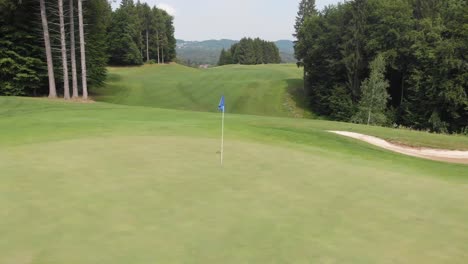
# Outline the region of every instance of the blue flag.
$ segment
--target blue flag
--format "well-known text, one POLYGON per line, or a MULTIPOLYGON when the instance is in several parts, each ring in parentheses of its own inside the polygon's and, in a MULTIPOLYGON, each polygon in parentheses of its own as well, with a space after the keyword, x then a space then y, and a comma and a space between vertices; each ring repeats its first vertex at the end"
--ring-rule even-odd
POLYGON ((222 96, 219 103, 218 108, 219 110, 224 112, 225 106, 225 98, 226 97, 222 96))

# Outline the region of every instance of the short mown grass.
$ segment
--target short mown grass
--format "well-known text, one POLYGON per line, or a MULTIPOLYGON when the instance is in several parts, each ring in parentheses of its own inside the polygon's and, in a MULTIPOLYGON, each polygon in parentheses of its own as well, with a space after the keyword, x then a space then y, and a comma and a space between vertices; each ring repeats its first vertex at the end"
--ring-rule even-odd
MULTIPOLYGON (((242 114, 284 117, 314 117, 313 113, 307 110, 303 92, 302 70, 293 64, 247 66, 243 65, 230 65, 206 69, 196 69, 174 64, 169 65, 146 65, 142 67, 117 67, 109 68, 110 77, 106 86, 93 90, 94 98, 100 101, 126 105, 201 111, 206 112, 217 112, 217 104, 222 94, 226 96, 226 109, 231 114, 242 114)), ((344 130, 365 133, 383 138, 393 142, 418 147, 428 147, 450 149, 468 150, 468 137, 464 136, 435 135, 427 133, 377 127, 369 127, 337 122, 317 121, 313 126, 322 130, 344 130)), ((284 122, 302 129, 305 135, 310 128, 310 124, 292 119, 273 124, 277 121, 263 121, 267 127, 281 127, 284 122)), ((255 122, 259 122, 256 117, 252 117, 255 122)))
POLYGON ((468 258, 468 224, 468 166, 423 160, 393 153, 350 139, 331 134, 325 130, 349 130, 425 146, 468 149, 466 137, 453 137, 324 121, 230 114, 226 115, 225 164, 219 165, 220 114, 216 113, 195 112, 99 103, 82 104, 40 99, 0 97, 0 263, 331 263, 465 263, 468 258))
POLYGON ((311 115, 301 107, 303 103, 302 89, 303 85, 301 70, 294 64, 272 65, 258 65, 254 66, 232 65, 207 69, 196 69, 174 64, 169 65, 146 65, 142 67, 131 67, 109 68, 110 76, 107 85, 103 88, 94 90, 97 100, 127 105, 142 106, 187 110, 206 111, 213 112, 217 110, 216 105, 222 95, 226 95, 227 107, 231 113, 291 117, 298 116, 311 115))

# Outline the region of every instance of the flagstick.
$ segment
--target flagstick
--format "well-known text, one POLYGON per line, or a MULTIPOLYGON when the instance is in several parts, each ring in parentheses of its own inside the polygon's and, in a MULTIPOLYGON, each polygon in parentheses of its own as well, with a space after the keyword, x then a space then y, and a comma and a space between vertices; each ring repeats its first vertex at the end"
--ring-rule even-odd
POLYGON ((224 145, 224 119, 225 109, 223 108, 225 108, 223 105, 222 120, 222 130, 221 147, 221 165, 223 165, 223 161, 224 145))

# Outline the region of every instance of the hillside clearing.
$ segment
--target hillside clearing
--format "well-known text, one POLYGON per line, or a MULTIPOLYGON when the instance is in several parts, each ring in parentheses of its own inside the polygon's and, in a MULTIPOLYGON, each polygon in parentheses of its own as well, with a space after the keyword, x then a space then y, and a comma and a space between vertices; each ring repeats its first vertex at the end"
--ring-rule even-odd
POLYGON ((109 68, 110 76, 107 86, 94 91, 96 99, 101 101, 127 105, 157 107, 162 108, 216 112, 216 103, 222 95, 226 95, 227 111, 231 113, 291 117, 298 117, 311 116, 308 112, 304 110, 302 91, 303 85, 301 71, 297 66, 292 64, 247 66, 241 65, 234 65, 205 69, 196 69, 174 64, 169 65, 148 65, 141 67, 109 68))

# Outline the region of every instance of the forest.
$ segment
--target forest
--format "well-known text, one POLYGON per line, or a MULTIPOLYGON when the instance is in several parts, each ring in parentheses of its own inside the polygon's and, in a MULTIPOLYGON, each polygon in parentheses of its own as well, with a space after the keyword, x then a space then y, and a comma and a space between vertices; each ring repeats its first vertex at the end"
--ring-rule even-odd
POLYGON ((139 1, 127 0, 122 1, 120 7, 113 11, 107 0, 94 0, 90 1, 76 0, 0 0, 0 95, 30 95, 37 96, 48 95, 53 98, 59 95, 66 99, 79 97, 80 92, 86 100, 88 87, 103 85, 107 74, 107 65, 141 65, 145 62, 150 63, 165 63, 174 61, 176 41, 174 35, 173 18, 165 11, 139 1))
POLYGON ((242 38, 239 42, 234 44, 227 50, 223 49, 220 54, 218 65, 220 66, 224 65, 233 64, 252 65, 263 64, 280 63, 281 59, 279 50, 275 43, 263 40, 259 38, 251 39, 253 38, 242 38))
POLYGON ((468 64, 467 60, 468 48, 468 6, 466 0, 355 0, 328 7, 321 11, 316 10, 314 0, 301 0, 295 27, 297 40, 295 44, 295 52, 299 67, 304 67, 305 92, 309 99, 310 106, 314 112, 335 120, 403 127, 438 132, 468 133, 468 64))

